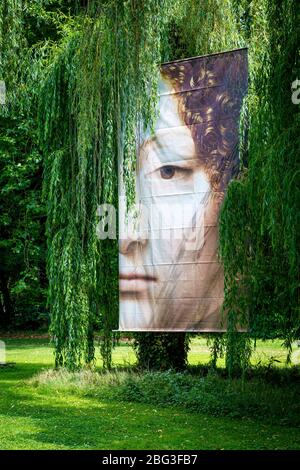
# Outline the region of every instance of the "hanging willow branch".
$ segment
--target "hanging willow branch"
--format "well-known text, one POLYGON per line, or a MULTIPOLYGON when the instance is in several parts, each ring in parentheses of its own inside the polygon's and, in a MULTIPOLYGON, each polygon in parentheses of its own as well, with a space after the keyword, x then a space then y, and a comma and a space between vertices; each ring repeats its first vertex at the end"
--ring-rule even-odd
POLYGON ((24 38, 22 32, 23 23, 22 8, 22 0, 3 0, 0 4, 0 80, 6 82, 6 100, 7 106, 12 106, 16 104, 18 94, 18 80, 20 77, 19 71, 22 54, 25 44, 24 38))
POLYGON ((230 184, 221 219, 221 251, 225 272, 225 303, 234 324, 249 322, 251 336, 265 338, 282 337, 290 351, 292 341, 299 336, 300 328, 299 297, 299 228, 299 152, 300 148, 299 129, 299 107, 293 104, 291 98, 291 84, 299 75, 299 24, 295 2, 288 0, 276 3, 268 0, 262 0, 251 6, 246 2, 239 6, 239 18, 243 18, 245 29, 250 45, 250 71, 251 85, 248 103, 248 113, 250 118, 249 137, 246 156, 240 179, 230 184))
POLYGON ((116 326, 118 291, 117 242, 110 240, 99 241, 96 236, 97 206, 103 202, 117 205, 118 165, 122 158, 124 177, 129 203, 134 200, 134 176, 136 157, 136 130, 138 121, 151 127, 156 111, 158 78, 161 46, 164 28, 171 8, 171 2, 149 1, 145 2, 115 0, 104 4, 100 9, 93 5, 78 22, 79 26, 71 30, 59 45, 54 47, 52 56, 41 86, 39 122, 41 139, 45 155, 45 193, 48 203, 48 217, 47 228, 48 246, 49 302, 51 309, 51 332, 55 341, 56 365, 64 365, 71 369, 79 367, 83 361, 90 363, 94 357, 92 335, 96 319, 101 314, 105 333, 101 348, 105 366, 109 368, 111 359, 111 326, 116 326))

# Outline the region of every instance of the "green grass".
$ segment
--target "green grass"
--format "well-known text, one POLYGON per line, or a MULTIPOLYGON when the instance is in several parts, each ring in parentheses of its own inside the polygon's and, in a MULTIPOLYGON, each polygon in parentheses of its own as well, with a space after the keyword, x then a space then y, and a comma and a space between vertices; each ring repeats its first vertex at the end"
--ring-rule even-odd
MULTIPOLYGON (((264 420, 246 415, 243 419, 225 416, 214 416, 210 413, 189 410, 184 406, 171 407, 156 403, 140 403, 122 400, 118 389, 125 386, 129 376, 125 372, 114 375, 100 376, 86 372, 77 382, 69 378, 49 381, 50 372, 45 372, 53 366, 53 352, 46 340, 23 339, 6 341, 7 347, 7 360, 16 363, 12 368, 0 368, 0 449, 7 449, 300 449, 300 429, 295 426, 264 422, 264 420)), ((208 351, 203 340, 195 338, 189 356, 191 364, 206 362, 208 358, 208 351)), ((134 363, 135 357, 131 348, 127 345, 121 345, 114 350, 113 363, 124 366, 134 363)), ((285 354, 280 347, 280 341, 259 346, 266 356, 264 360, 268 363, 270 356, 283 358, 285 354)), ((97 366, 101 365, 98 357, 97 366)))

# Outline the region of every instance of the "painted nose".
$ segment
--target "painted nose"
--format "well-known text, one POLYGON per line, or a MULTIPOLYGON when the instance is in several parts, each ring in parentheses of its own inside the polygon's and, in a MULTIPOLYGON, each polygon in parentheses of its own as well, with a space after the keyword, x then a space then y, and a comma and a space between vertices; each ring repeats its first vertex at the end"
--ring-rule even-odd
POLYGON ((130 256, 142 251, 147 245, 147 239, 143 239, 139 237, 135 238, 131 238, 127 238, 122 240, 120 240, 119 247, 119 252, 124 255, 130 256))

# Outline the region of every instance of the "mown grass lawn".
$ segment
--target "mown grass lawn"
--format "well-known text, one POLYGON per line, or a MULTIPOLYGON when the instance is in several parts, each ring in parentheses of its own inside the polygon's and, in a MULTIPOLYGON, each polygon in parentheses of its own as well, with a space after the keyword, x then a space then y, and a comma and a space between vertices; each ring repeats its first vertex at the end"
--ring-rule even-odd
MULTIPOLYGON (((34 386, 28 379, 40 372, 53 366, 53 352, 46 339, 6 340, 7 352, 7 360, 16 363, 13 367, 0 368, 0 449, 7 449, 300 449, 300 429, 295 427, 266 424, 253 418, 241 419, 218 417, 195 413, 179 408, 173 409, 166 407, 119 401, 99 392, 98 397, 72 393, 67 390, 34 386)), ((209 352, 204 341, 196 338, 193 343, 189 358, 192 364, 208 361, 209 352)), ((127 365, 135 361, 134 353, 128 345, 121 345, 115 349, 113 358, 114 364, 127 365)), ((280 347, 280 342, 259 344, 261 356, 267 361, 272 357, 278 357, 282 360, 285 354, 280 347)))

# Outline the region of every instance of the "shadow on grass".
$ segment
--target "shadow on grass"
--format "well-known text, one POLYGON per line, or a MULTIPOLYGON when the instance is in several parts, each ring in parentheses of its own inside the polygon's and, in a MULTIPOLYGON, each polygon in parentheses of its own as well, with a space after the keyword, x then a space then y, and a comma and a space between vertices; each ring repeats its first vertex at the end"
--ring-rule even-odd
POLYGON ((0 434, 1 448, 86 449, 262 449, 300 449, 300 429, 268 425, 249 419, 244 420, 225 417, 215 417, 183 410, 149 404, 126 402, 111 400, 106 397, 101 398, 101 393, 95 397, 69 394, 65 391, 36 387, 27 383, 26 379, 48 367, 43 364, 34 364, 18 363, 13 369, 0 372, 0 411, 2 423, 0 434))
POLYGON ((50 397, 39 394, 30 395, 30 390, 26 393, 13 393, 10 389, 10 401, 15 403, 15 407, 5 413, 9 418, 13 418, 14 428, 12 435, 16 449, 19 441, 35 448, 122 449, 214 449, 222 448, 239 449, 300 448, 300 438, 293 429, 281 429, 277 427, 264 426, 248 421, 243 422, 231 419, 206 417, 196 414, 139 404, 96 401, 91 399, 60 395, 50 397), (24 426, 24 419, 30 420, 31 428, 29 432, 24 426), (20 430, 16 433, 17 422, 20 417, 20 430))

